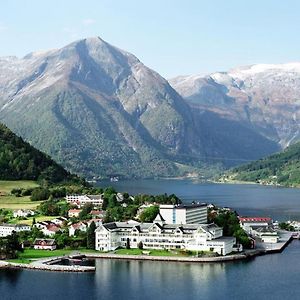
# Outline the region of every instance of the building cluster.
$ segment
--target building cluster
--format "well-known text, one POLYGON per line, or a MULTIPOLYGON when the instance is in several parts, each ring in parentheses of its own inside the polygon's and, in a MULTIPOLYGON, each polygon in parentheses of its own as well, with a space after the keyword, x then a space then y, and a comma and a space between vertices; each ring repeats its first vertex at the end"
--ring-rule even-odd
POLYGON ((214 224, 207 224, 207 206, 204 204, 197 204, 195 205, 161 205, 159 213, 152 223, 122 222, 114 222, 100 225, 95 232, 96 250, 103 251, 110 251, 122 247, 130 246, 130 248, 138 248, 141 243, 145 249, 178 249, 194 251, 209 251, 217 253, 220 255, 226 255, 232 252, 237 240, 233 237, 223 237, 223 229, 214 224))
POLYGON ((81 208, 85 205, 87 204, 91 204, 95 207, 102 207, 103 202, 104 200, 102 195, 67 195, 66 197, 66 201, 71 204, 77 207, 77 208, 81 208))
POLYGON ((256 241, 258 242, 269 243, 278 243, 280 238, 278 232, 278 231, 274 225, 273 221, 271 218, 267 217, 239 217, 240 225, 249 235, 251 237, 256 241))
POLYGON ((11 224, 3 223, 1 224, 0 225, 0 237, 5 237, 13 234, 13 232, 17 232, 16 233, 23 231, 29 231, 31 230, 31 226, 30 225, 22 224, 11 224))

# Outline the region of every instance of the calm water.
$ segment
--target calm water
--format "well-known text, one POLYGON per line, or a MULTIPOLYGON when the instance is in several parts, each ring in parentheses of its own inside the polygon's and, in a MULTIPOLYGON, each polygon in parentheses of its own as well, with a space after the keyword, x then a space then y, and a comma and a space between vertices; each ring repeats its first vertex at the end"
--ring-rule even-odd
POLYGON ((283 253, 264 256, 245 262, 241 262, 217 264, 195 264, 105 260, 96 260, 97 274, 78 274, 20 270, 0 271, 0 299, 107 299, 132 299, 178 300, 187 299, 274 299, 300 299, 300 271, 299 267, 300 255, 300 241, 293 241, 283 253))
MULTIPOLYGON (((96 274, 79 274, 18 270, 0 270, 0 299, 134 299, 165 299, 256 299, 300 299, 300 241, 294 241, 280 254, 275 254, 259 257, 249 261, 218 264, 197 264, 100 260, 96 261, 96 274)), ((121 191, 127 191, 134 194, 139 193, 159 194, 164 193, 175 193, 187 202, 197 200, 231 207, 243 214, 268 215, 278 219, 289 217, 300 219, 300 190, 247 185, 196 184, 190 181, 165 180, 159 181, 118 182, 113 184, 121 191)))
POLYGON ((226 206, 236 209, 240 215, 250 215, 270 216, 275 220, 300 219, 300 189, 284 188, 268 186, 254 185, 251 184, 247 185, 217 184, 209 183, 200 183, 190 180, 140 180, 137 181, 102 182, 97 185, 101 186, 112 185, 119 191, 128 192, 131 194, 137 194, 141 193, 150 194, 174 193, 185 202, 189 203, 194 200, 202 202, 211 203, 222 206, 226 206))

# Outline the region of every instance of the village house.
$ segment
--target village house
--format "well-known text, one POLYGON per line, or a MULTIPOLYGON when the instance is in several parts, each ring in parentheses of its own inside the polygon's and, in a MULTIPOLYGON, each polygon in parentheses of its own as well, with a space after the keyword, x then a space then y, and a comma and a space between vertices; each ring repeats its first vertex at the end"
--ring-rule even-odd
POLYGON ((107 251, 111 251, 116 249, 119 247, 126 247, 127 243, 129 243, 131 248, 138 248, 140 241, 143 245, 143 248, 148 249, 179 249, 195 251, 211 251, 221 255, 225 255, 232 252, 236 241, 235 237, 223 237, 223 229, 214 224, 167 224, 159 213, 153 223, 148 223, 130 224, 127 222, 116 222, 103 224, 95 230, 96 250, 107 251))
POLYGON ((68 221, 68 219, 64 217, 58 217, 56 218, 51 220, 51 222, 55 224, 56 225, 61 226, 68 221))
POLYGON ((241 228, 243 228, 248 234, 252 234, 254 230, 260 227, 267 227, 272 226, 273 223, 271 218, 267 217, 238 217, 239 219, 241 228))
POLYGON ((91 204, 96 207, 102 207, 103 202, 104 200, 102 196, 103 195, 67 195, 66 197, 66 201, 71 204, 75 205, 79 208, 80 208, 86 204, 91 204))
POLYGON ((34 246, 34 249, 53 250, 57 249, 56 248, 55 240, 53 239, 35 239, 33 246, 34 246))
POLYGON ((83 222, 80 222, 73 224, 69 226, 68 231, 69 229, 69 236, 74 236, 76 231, 76 230, 80 230, 81 231, 86 232, 87 226, 88 225, 83 222))
POLYGON ((68 217, 71 218, 75 217, 75 218, 79 217, 79 215, 82 210, 80 209, 70 209, 68 212, 68 217))
POLYGON ((101 210, 93 210, 90 212, 90 216, 91 214, 93 218, 98 218, 96 217, 100 218, 103 218, 105 214, 105 212, 101 210))
POLYGON ((96 226, 96 228, 100 226, 102 223, 102 219, 91 219, 87 221, 83 221, 70 225, 68 229, 69 231, 69 236, 74 236, 77 229, 78 230, 85 232, 92 222, 94 222, 96 226))
POLYGON ((14 210, 13 213, 13 217, 15 218, 20 217, 24 217, 24 218, 29 216, 33 216, 35 213, 35 212, 31 210, 21 209, 17 209, 19 210, 14 210))
POLYGON ((10 224, 2 223, 4 224, 0 224, 0 237, 5 237, 10 235, 14 232, 19 233, 17 232, 26 231, 30 231, 31 229, 32 228, 28 225, 24 224, 10 224))
POLYGON ((51 221, 42 221, 35 224, 33 225, 42 231, 44 235, 48 236, 52 236, 57 232, 61 230, 60 226, 55 224, 51 221))

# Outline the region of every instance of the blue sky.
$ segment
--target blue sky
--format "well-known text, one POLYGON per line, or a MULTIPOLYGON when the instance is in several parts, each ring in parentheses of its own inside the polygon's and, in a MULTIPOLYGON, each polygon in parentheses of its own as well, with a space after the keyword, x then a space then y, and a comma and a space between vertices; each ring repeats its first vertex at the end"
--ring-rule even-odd
POLYGON ((23 56, 31 51, 61 47, 75 40, 91 36, 99 36, 110 43, 134 54, 147 65, 167 78, 182 74, 204 74, 216 71, 224 71, 236 66, 258 63, 278 63, 300 61, 300 1, 294 0, 279 1, 275 0, 217 0, 213 1, 189 0, 67 0, 0 0, 0 35, 1 41, 0 56, 12 55, 23 56))

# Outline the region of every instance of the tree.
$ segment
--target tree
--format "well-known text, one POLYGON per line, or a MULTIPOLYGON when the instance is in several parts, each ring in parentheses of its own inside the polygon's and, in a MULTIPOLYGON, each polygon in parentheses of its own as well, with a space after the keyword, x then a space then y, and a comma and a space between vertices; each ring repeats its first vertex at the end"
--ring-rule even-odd
POLYGON ((90 249, 95 249, 95 234, 96 226, 94 220, 90 225, 87 230, 87 248, 90 249))
POLYGON ((138 248, 142 250, 143 248, 143 244, 141 240, 138 244, 138 248))
POLYGON ((36 224, 36 220, 35 217, 33 217, 32 222, 32 226, 36 224))
POLYGON ((130 240, 128 237, 126 240, 126 249, 130 249, 130 240))
POLYGON ((159 207, 157 206, 150 206, 152 207, 145 208, 143 212, 140 215, 140 221, 143 222, 153 222, 153 221, 159 212, 159 207))
POLYGON ((89 214, 92 210, 93 209, 93 205, 90 203, 88 203, 84 205, 80 213, 79 214, 79 219, 84 220, 88 219, 90 217, 88 216, 89 214))

